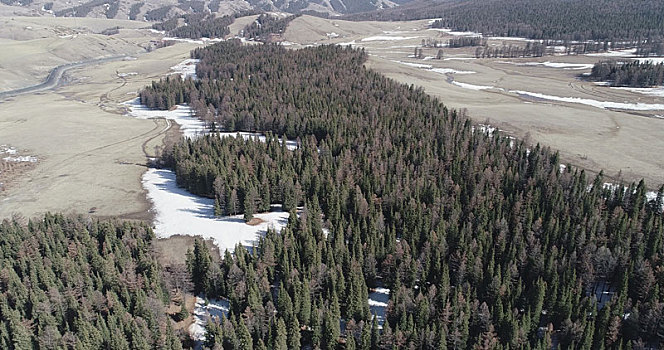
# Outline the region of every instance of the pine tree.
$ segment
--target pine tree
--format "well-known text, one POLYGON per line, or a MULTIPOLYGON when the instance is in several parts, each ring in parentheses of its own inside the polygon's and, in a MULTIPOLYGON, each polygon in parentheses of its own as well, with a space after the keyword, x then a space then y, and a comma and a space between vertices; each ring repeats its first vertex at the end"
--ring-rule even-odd
POLYGON ((301 339, 300 326, 297 318, 292 316, 288 330, 288 349, 301 349, 301 339))
POLYGON ((208 290, 211 260, 209 250, 204 241, 197 237, 194 239, 194 252, 188 251, 187 256, 187 264, 191 277, 192 282, 194 285, 194 293, 197 294, 206 292, 208 290))
POLYGON ((277 320, 276 327, 275 331, 273 335, 274 339, 273 344, 273 350, 289 350, 288 336, 288 332, 283 318, 280 316, 277 320))

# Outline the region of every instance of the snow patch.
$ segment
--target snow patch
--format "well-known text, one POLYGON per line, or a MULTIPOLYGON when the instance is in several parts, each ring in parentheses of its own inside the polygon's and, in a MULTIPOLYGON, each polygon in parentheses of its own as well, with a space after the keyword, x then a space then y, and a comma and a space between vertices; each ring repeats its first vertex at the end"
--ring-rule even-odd
POLYGON ((415 63, 399 61, 391 61, 393 62, 408 66, 427 70, 441 74, 473 74, 477 72, 471 71, 461 71, 449 68, 434 68, 432 65, 426 64, 415 63))
POLYGON ((379 41, 397 41, 413 39, 419 38, 419 36, 406 37, 402 36, 382 36, 378 35, 380 36, 374 36, 368 37, 361 39, 362 42, 379 41))
POLYGON ((661 87, 647 88, 643 88, 621 87, 610 87, 613 89, 625 90, 627 91, 634 92, 647 95, 655 96, 664 97, 664 86, 659 86, 661 87))
POLYGON ((140 99, 138 96, 137 98, 124 102, 123 105, 127 106, 129 110, 128 115, 140 119, 146 119, 163 118, 175 121, 180 127, 180 129, 184 136, 188 138, 194 138, 206 133, 206 130, 204 122, 194 117, 193 112, 189 106, 185 105, 177 105, 174 110, 159 110, 151 109, 140 103, 140 99))
POLYGON ((602 101, 573 97, 561 97, 526 91, 514 90, 510 90, 510 92, 520 95, 533 97, 539 99, 571 103, 582 104, 598 108, 605 109, 610 108, 628 110, 648 111, 653 110, 664 110, 664 104, 629 103, 602 101))
POLYGON ((191 337, 196 341, 201 342, 205 341, 205 327, 209 319, 216 319, 221 320, 222 316, 227 316, 230 309, 229 301, 223 300, 211 299, 207 301, 200 297, 196 297, 196 301, 194 309, 193 321, 188 330, 191 337))
POLYGON ((26 162, 33 163, 37 162, 37 158, 33 156, 15 156, 17 157, 12 156, 8 156, 3 158, 4 161, 9 162, 26 162))
MULTIPOLYGON (((246 140, 257 140, 262 142, 266 142, 266 136, 262 134, 258 133, 246 132, 220 132, 216 134, 218 134, 221 138, 226 137, 235 137, 239 136, 246 140)), ((293 140, 286 140, 286 148, 290 150, 294 150, 298 148, 297 141, 293 140)), ((282 137, 278 141, 283 142, 282 137)))
POLYGON ((170 70, 173 71, 173 74, 180 74, 183 80, 190 77, 195 80, 197 79, 196 72, 196 64, 201 61, 198 59, 187 59, 174 66, 170 67, 170 70))
POLYGON ((479 91, 492 89, 495 87, 491 86, 486 86, 470 84, 456 81, 452 81, 451 83, 462 88, 479 91))
POLYGON ((214 200, 194 195, 177 186, 175 172, 165 169, 149 169, 142 177, 143 186, 147 191, 147 197, 154 203, 151 211, 155 213, 154 226, 155 234, 162 239, 175 235, 181 235, 200 236, 206 239, 212 239, 222 253, 226 250, 233 252, 237 243, 251 248, 257 241, 259 237, 264 235, 270 227, 279 231, 288 224, 289 212, 280 211, 280 207, 274 207, 272 212, 255 214, 254 217, 263 220, 260 224, 253 226, 247 225, 243 219, 243 215, 220 217, 214 217, 214 200))
POLYGON ((434 68, 429 70, 440 74, 473 74, 477 72, 472 71, 461 71, 453 69, 447 68, 434 68))
POLYGON ((369 304, 371 313, 377 316, 378 329, 382 329, 385 320, 386 309, 388 305, 390 290, 386 288, 379 287, 372 290, 369 294, 368 302, 369 304))
POLYGON ((586 56, 597 57, 629 57, 635 54, 636 52, 636 48, 633 49, 619 50, 596 53, 587 54, 586 56))
POLYGON ((510 64, 520 66, 542 66, 552 68, 561 68, 563 69, 574 70, 591 69, 595 64, 576 64, 572 63, 552 62, 547 61, 545 62, 527 62, 523 63, 517 62, 500 62, 506 64, 510 64))

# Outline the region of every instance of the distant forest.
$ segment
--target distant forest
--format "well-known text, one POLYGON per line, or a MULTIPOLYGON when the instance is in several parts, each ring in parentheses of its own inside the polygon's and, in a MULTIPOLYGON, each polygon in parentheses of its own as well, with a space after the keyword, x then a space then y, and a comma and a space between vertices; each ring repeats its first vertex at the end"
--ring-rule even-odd
POLYGON ((190 103, 199 115, 227 129, 268 132, 268 142, 211 136, 180 142, 163 160, 177 172, 177 183, 193 192, 215 198, 219 215, 267 210, 267 203, 280 203, 292 212, 287 227, 281 232, 270 231, 258 244, 253 255, 240 246, 233 256, 227 253, 220 264, 197 264, 207 257, 194 254, 189 258, 195 290, 230 299, 231 311, 228 317, 208 325, 207 347, 292 349, 307 346, 324 349, 494 349, 535 348, 605 349, 659 347, 664 341, 664 272, 661 268, 664 251, 664 227, 662 211, 664 188, 649 202, 643 182, 615 191, 604 187, 603 174, 589 180, 583 170, 560 170, 559 155, 548 149, 477 130, 465 115, 449 109, 417 87, 402 85, 364 67, 365 52, 331 45, 292 51, 275 45, 246 46, 230 41, 192 51, 192 57, 202 60, 196 69, 199 80, 164 79, 141 92, 142 102, 168 109, 172 103, 190 103), (390 288, 390 298, 382 331, 370 312, 367 297, 372 287, 390 288), (275 136, 297 139, 300 147, 291 152, 275 136))
POLYGON ((647 87, 660 86, 664 84, 664 63, 655 64, 651 61, 639 62, 640 61, 624 62, 620 62, 613 60, 599 61, 593 67, 589 78, 595 81, 608 81, 611 86, 638 87, 647 87))
POLYGON ((260 41, 265 42, 270 40, 270 34, 283 34, 290 22, 294 19, 298 17, 298 15, 294 15, 286 17, 275 16, 268 14, 261 14, 255 21, 245 26, 243 33, 243 37, 260 41))
POLYGON ((215 17, 215 15, 192 14, 188 14, 180 17, 174 17, 160 23, 153 24, 153 29, 166 31, 168 35, 173 37, 197 39, 202 37, 209 38, 222 38, 230 33, 228 26, 233 23, 235 17, 231 16, 215 17), (179 26, 180 19, 184 21, 183 25, 179 26))
POLYGON ((9 350, 40 349, 182 349, 182 343, 173 330, 165 309, 170 299, 162 277, 163 272, 151 252, 151 244, 155 234, 144 224, 94 220, 47 214, 43 217, 25 222, 18 220, 0 222, 0 348, 9 350))
POLYGON ((430 18, 442 18, 433 24, 434 27, 447 27, 462 31, 472 31, 494 36, 528 37, 533 39, 586 40, 644 40, 648 38, 661 40, 664 36, 664 2, 657 0, 586 0, 580 1, 558 0, 470 0, 466 1, 416 1, 397 8, 346 16, 345 18, 355 20, 408 20, 430 18))

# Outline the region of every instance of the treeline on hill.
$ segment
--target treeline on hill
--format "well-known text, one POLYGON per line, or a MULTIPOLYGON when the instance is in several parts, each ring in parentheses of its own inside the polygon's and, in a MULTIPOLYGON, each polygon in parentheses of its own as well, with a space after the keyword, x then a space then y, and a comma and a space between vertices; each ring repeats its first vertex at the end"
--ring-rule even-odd
POLYGON ((145 20, 152 21, 160 21, 165 19, 171 11, 173 7, 172 5, 167 5, 169 6, 165 6, 153 9, 146 12, 145 16, 145 20))
POLYGON ((154 235, 147 225, 134 223, 106 222, 47 214, 44 218, 23 223, 5 220, 0 225, 0 349, 183 349, 180 341, 171 328, 165 309, 169 296, 162 279, 162 272, 150 250, 154 235))
POLYGON ((261 14, 255 21, 246 26, 243 30, 243 37, 256 40, 256 41, 269 42, 272 34, 282 34, 286 29, 290 21, 298 17, 300 15, 294 15, 286 17, 276 16, 268 14, 261 14))
POLYGON ((659 86, 664 84, 664 63, 660 63, 656 64, 651 61, 640 62, 640 61, 621 62, 614 60, 607 60, 596 63, 593 67, 590 75, 590 79, 596 81, 608 81, 611 86, 638 87, 642 88, 647 87, 659 86))
POLYGON ((560 171, 558 155, 545 148, 474 130, 468 117, 448 109, 421 89, 400 84, 364 67, 364 52, 330 45, 289 51, 275 45, 243 46, 238 42, 226 42, 193 51, 192 57, 202 60, 197 68, 198 80, 169 79, 154 83, 143 91, 140 98, 190 103, 228 130, 257 130, 299 140, 299 147, 291 152, 272 136, 265 142, 210 136, 181 142, 165 160, 176 169, 179 184, 196 193, 216 197, 220 213, 267 209, 266 203, 282 203, 291 213, 288 225, 281 233, 270 231, 251 254, 240 246, 219 264, 191 269, 196 290, 231 300, 230 316, 208 326, 207 347, 292 349, 307 346, 324 349, 454 348, 459 349, 552 348, 552 344, 569 349, 659 347, 664 340, 664 291, 662 207, 664 188, 648 203, 644 183, 629 185, 624 192, 604 189, 602 174, 589 183, 583 170, 560 171), (385 324, 380 332, 366 301, 370 288, 379 286, 391 289, 385 324))
POLYGON ((128 16, 130 20, 136 20, 139 13, 140 13, 141 9, 145 3, 143 2, 138 2, 133 4, 132 4, 129 11, 128 16))
POLYGON ((611 41, 655 39, 664 37, 664 2, 657 0, 590 0, 578 1, 556 0, 470 0, 468 1, 418 1, 396 8, 349 16, 345 17, 354 20, 408 20, 430 18, 442 18, 434 23, 434 27, 447 27, 462 31, 471 31, 493 36, 525 37, 535 39, 553 39, 582 41, 589 40, 607 40, 611 41))
POLYGON ((62 17, 85 17, 95 8, 101 6, 107 6, 104 12, 107 18, 114 18, 117 13, 119 9, 119 0, 93 0, 74 7, 61 10, 54 12, 55 16, 62 17))
POLYGON ((168 35, 173 37, 197 39, 202 37, 209 38, 222 38, 230 33, 228 26, 233 23, 235 17, 231 16, 215 17, 215 15, 193 14, 189 14, 179 17, 173 17, 163 22, 154 24, 153 29, 166 31, 168 35), (184 20, 184 25, 178 26, 180 18, 184 20))

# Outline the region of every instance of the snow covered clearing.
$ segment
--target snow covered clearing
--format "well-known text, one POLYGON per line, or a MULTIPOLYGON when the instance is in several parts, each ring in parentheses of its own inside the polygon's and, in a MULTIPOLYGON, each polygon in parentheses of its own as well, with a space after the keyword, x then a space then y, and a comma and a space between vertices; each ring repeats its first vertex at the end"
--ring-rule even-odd
POLYGON ((138 75, 138 72, 129 72, 125 73, 117 73, 117 76, 123 78, 131 76, 135 76, 138 75))
POLYGON ((376 315, 379 329, 381 329, 385 321, 386 308, 388 306, 390 290, 386 288, 376 288, 369 293, 369 297, 368 301, 370 308, 371 314, 376 315))
POLYGON ((165 118, 175 121, 180 127, 180 129, 184 136, 188 138, 194 138, 206 133, 206 130, 204 122, 194 117, 191 108, 186 105, 179 105, 173 110, 168 111, 151 109, 140 103, 140 98, 137 98, 124 102, 123 105, 127 106, 129 110, 128 115, 141 119, 165 118))
POLYGON ((175 235, 181 235, 200 236, 206 239, 212 239, 222 253, 226 250, 233 251, 237 244, 241 244, 247 247, 252 247, 261 235, 265 235, 269 227, 279 231, 288 223, 289 212, 281 211, 279 206, 274 207, 272 212, 257 214, 253 217, 263 220, 260 224, 253 226, 248 225, 244 222, 243 215, 220 217, 214 217, 214 200, 194 195, 177 186, 174 171, 164 169, 149 169, 142 177, 143 187, 148 191, 147 196, 153 203, 154 222, 155 232, 158 237, 165 238, 175 235))
POLYGON ((190 77, 195 80, 197 79, 196 72, 196 64, 201 61, 198 59, 187 59, 174 66, 170 67, 171 71, 173 71, 173 74, 180 74, 183 80, 190 77))
POLYGON ((228 301, 224 300, 211 299, 206 302, 206 300, 200 297, 196 297, 196 301, 194 309, 193 323, 190 326, 188 330, 190 335, 195 341, 200 342, 205 341, 205 327, 207 324, 208 319, 222 319, 222 315, 227 316, 230 308, 228 301))
POLYGON ((419 36, 406 37, 402 36, 382 36, 378 35, 380 36, 374 36, 368 37, 361 39, 362 42, 379 41, 397 41, 415 39, 421 37, 419 36))
POLYGON ((644 111, 659 110, 664 110, 664 104, 629 103, 602 101, 573 97, 563 97, 555 96, 532 92, 516 90, 510 90, 510 92, 515 93, 519 95, 531 97, 544 100, 581 104, 603 109, 612 108, 616 109, 644 111))

